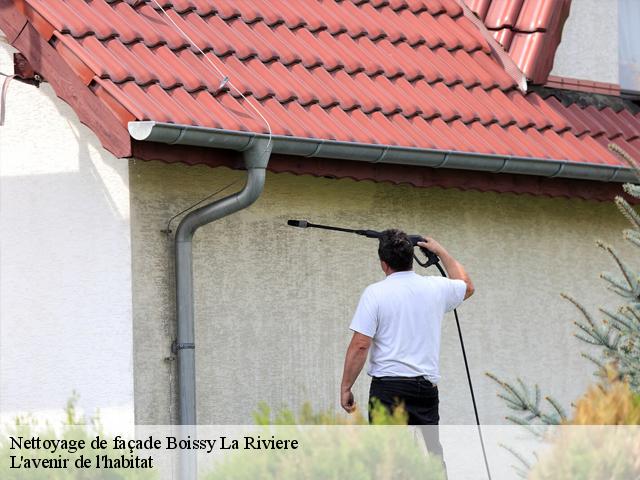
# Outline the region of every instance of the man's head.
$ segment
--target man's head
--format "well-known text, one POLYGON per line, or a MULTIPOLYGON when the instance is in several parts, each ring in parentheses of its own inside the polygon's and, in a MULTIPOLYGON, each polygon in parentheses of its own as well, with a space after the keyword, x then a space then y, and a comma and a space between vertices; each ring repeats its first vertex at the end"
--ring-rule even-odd
POLYGON ((404 232, 396 229, 390 229, 382 232, 379 242, 378 254, 380 259, 383 271, 388 275, 391 273, 399 271, 407 271, 412 270, 413 264, 413 247, 410 240, 404 232))

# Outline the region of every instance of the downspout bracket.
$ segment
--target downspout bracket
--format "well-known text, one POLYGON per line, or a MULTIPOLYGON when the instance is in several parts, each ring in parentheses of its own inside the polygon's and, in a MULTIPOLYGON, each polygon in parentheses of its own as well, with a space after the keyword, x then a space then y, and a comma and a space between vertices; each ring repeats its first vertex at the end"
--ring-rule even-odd
POLYGON ((195 344, 193 343, 178 343, 175 339, 172 344, 171 349, 172 353, 176 354, 179 350, 188 349, 195 349, 195 344))

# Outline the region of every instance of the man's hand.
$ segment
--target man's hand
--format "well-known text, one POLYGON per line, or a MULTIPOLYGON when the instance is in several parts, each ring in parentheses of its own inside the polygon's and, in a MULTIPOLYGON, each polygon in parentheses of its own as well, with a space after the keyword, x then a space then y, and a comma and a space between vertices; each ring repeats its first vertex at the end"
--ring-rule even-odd
POLYGON ((424 237, 427 242, 418 242, 417 245, 421 247, 425 248, 437 255, 440 256, 441 252, 445 251, 444 249, 437 241, 430 237, 424 237))
POLYGON ((467 286, 464 299, 469 298, 475 291, 474 286, 464 267, 458 262, 436 241, 430 237, 425 237, 426 242, 418 242, 417 245, 424 248, 428 249, 439 257, 450 279, 454 279, 463 280, 467 286))
POLYGON ((354 384, 366 361, 367 355, 372 342, 372 338, 358 332, 354 332, 353 336, 346 353, 343 376, 340 389, 341 393, 340 404, 349 413, 355 412, 355 402, 351 389, 354 384))
POLYGON ((346 412, 350 414, 354 412, 356 408, 356 403, 355 405, 354 397, 350 389, 348 390, 341 390, 341 406, 346 412))

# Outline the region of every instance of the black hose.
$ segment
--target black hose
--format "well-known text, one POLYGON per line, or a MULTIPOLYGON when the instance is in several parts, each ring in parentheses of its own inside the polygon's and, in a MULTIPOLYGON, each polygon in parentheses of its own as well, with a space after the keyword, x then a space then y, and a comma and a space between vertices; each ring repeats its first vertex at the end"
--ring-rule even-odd
MULTIPOLYGON (((483 438, 474 391, 467 358, 457 309, 454 309, 454 314, 458 333, 465 366, 474 412, 476 422, 483 455, 485 465, 487 474, 489 480, 492 480, 484 443, 483 438)), ((440 263, 435 263, 436 266, 443 277, 447 277, 446 273, 440 263)))

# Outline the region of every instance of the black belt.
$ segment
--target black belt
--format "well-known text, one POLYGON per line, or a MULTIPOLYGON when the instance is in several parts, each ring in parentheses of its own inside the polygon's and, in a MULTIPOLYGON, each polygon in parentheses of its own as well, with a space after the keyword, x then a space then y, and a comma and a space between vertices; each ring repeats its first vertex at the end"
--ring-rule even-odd
POLYGON ((411 377, 404 377, 388 376, 384 376, 382 377, 371 377, 375 380, 382 381, 415 381, 413 382, 420 381, 424 381, 431 385, 433 385, 434 384, 423 376, 411 377))

